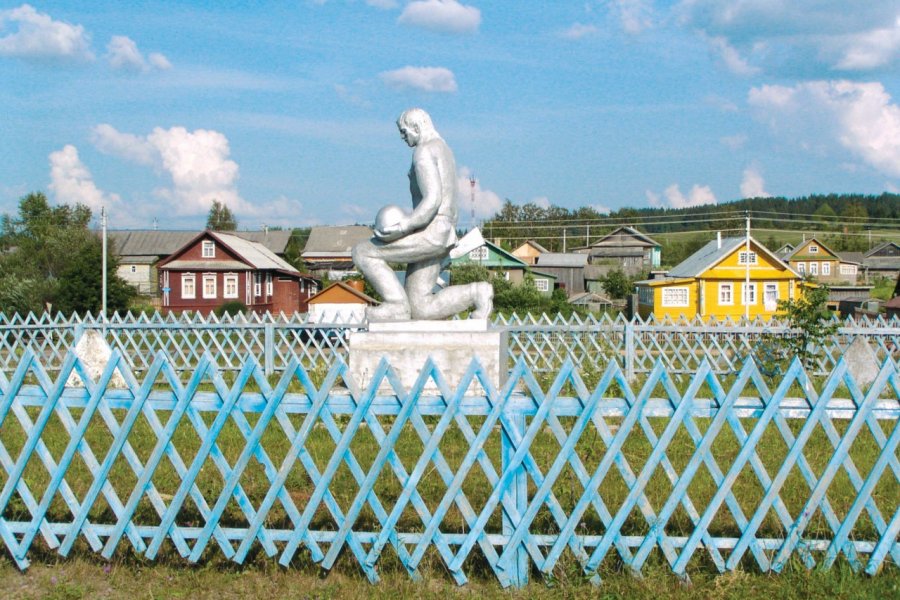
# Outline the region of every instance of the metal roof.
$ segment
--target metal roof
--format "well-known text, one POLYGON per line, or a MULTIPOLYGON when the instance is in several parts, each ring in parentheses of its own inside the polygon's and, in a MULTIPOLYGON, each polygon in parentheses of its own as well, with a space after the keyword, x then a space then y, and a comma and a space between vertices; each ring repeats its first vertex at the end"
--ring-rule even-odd
MULTIPOLYGON (((128 257, 148 256, 159 257, 167 256, 175 252, 196 237, 201 231, 124 230, 108 231, 109 236, 113 241, 114 249, 119 256, 128 257)), ((292 234, 291 230, 269 230, 268 232, 262 231, 237 231, 228 233, 235 236, 262 244, 271 251, 277 254, 283 254, 292 234)))
POLYGON ((295 273, 300 272, 261 243, 251 241, 237 235, 221 233, 211 233, 239 255, 252 266, 256 269, 273 269, 295 273))
POLYGON ((369 239, 373 236, 373 230, 366 226, 353 225, 347 226, 313 227, 301 256, 307 258, 322 256, 345 256, 349 257, 353 246, 362 241, 369 239))
POLYGON ((723 238, 720 246, 717 240, 713 239, 692 255, 666 273, 667 278, 689 278, 696 277, 704 271, 729 255, 747 241, 745 237, 735 237, 723 238))
POLYGON ((572 268, 584 267, 587 263, 588 255, 579 253, 543 253, 536 259, 536 266, 548 268, 555 267, 574 267, 572 268))

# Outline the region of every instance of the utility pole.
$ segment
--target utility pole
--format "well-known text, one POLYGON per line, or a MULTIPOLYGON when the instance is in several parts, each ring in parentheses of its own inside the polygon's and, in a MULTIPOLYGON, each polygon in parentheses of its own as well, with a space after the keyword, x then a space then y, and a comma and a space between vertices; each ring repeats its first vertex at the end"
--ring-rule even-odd
POLYGON ((102 306, 101 310, 102 320, 105 325, 107 314, 107 215, 104 205, 101 209, 102 252, 102 306))
POLYGON ((473 172, 469 178, 470 188, 471 212, 471 216, 472 228, 475 228, 476 224, 475 217, 475 191, 476 179, 473 172))
POLYGON ((750 239, 750 213, 748 209, 746 212, 746 249, 745 272, 745 288, 744 292, 745 312, 745 318, 749 326, 750 312, 750 304, 749 300, 750 296, 750 254, 751 250, 750 239))

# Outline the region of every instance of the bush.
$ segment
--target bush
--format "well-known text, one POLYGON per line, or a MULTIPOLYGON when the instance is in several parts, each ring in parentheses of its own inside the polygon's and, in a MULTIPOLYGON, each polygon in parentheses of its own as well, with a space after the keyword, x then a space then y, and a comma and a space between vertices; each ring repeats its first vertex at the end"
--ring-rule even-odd
POLYGON ((225 315, 234 316, 240 314, 246 313, 248 309, 246 305, 242 302, 237 300, 233 300, 226 302, 216 308, 214 312, 217 317, 221 317, 225 315))

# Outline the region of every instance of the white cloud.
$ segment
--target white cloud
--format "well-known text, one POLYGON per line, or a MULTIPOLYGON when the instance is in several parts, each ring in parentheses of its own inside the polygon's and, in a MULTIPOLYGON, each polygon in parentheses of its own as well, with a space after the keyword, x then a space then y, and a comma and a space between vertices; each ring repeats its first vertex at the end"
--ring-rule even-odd
POLYGON ((380 79, 389 86, 398 89, 405 89, 410 88, 430 92, 452 93, 457 91, 457 84, 453 72, 443 67, 419 67, 407 66, 400 69, 379 73, 380 79))
POLYGON ((462 167, 458 169, 457 186, 457 201, 460 223, 466 223, 471 220, 473 209, 476 219, 483 219, 492 217, 499 212, 504 203, 503 199, 493 191, 482 188, 480 180, 475 179, 474 189, 471 184, 472 172, 468 167, 462 167), (474 206, 472 199, 473 190, 474 192, 474 206))
POLYGON ((81 161, 76 147, 72 145, 66 145, 60 150, 53 152, 49 156, 51 182, 49 186, 58 203, 73 204, 80 203, 89 207, 93 212, 98 213, 102 206, 110 207, 121 203, 118 195, 105 193, 96 186, 91 173, 81 161))
POLYGON ((146 60, 139 50, 135 42, 126 36, 112 36, 107 46, 107 59, 111 67, 116 70, 135 72, 145 72, 152 69, 165 70, 171 68, 171 64, 162 54, 152 53, 146 60))
POLYGON ((742 176, 742 180, 740 186, 740 192, 743 198, 753 198, 772 197, 765 189, 765 182, 763 177, 759 170, 755 165, 751 165, 744 170, 742 176))
POLYGON ((100 124, 92 130, 91 142, 101 151, 142 165, 154 167, 158 172, 163 172, 171 178, 172 187, 156 189, 156 194, 170 204, 170 209, 180 215, 195 215, 205 213, 214 199, 225 203, 232 211, 251 214, 255 211, 237 192, 238 165, 229 158, 230 148, 226 136, 216 131, 199 129, 191 132, 182 127, 173 127, 168 129, 156 128, 146 137, 120 132, 108 124, 100 124))
POLYGON ((719 0, 682 0, 676 9, 682 24, 696 30, 720 50, 733 49, 733 54, 722 58, 732 67, 739 66, 744 56, 752 55, 756 64, 767 72, 804 73, 808 78, 811 68, 823 73, 834 70, 863 71, 888 67, 900 59, 900 11, 895 0, 870 0, 854 3, 850 11, 845 0, 792 0, 788 2, 776 2, 772 0, 743 0, 739 2, 723 2, 719 0))
POLYGON ((420 27, 434 31, 454 33, 467 33, 476 31, 479 27, 481 22, 481 13, 479 9, 462 4, 456 0, 416 0, 406 5, 398 20, 402 24, 420 27))
POLYGON ((722 36, 716 36, 708 39, 711 49, 718 57, 727 70, 737 75, 744 76, 756 75, 760 72, 759 68, 751 65, 745 60, 735 48, 731 46, 726 38, 722 36))
POLYGON ((551 204, 548 197, 544 196, 540 196, 532 199, 529 203, 540 207, 544 209, 550 208, 551 204))
POLYGON ((880 172, 893 177, 900 176, 900 106, 891 102, 891 98, 880 82, 862 83, 846 81, 811 81, 792 86, 766 85, 750 90, 748 102, 757 112, 757 116, 769 124, 776 133, 806 148, 819 149, 826 152, 841 148, 880 172))
POLYGON ((94 56, 90 49, 90 38, 82 26, 54 20, 47 14, 38 12, 30 5, 24 4, 17 8, 0 11, 0 33, 4 33, 10 25, 17 29, 0 37, 0 56, 7 56, 31 59, 93 60, 94 56))
POLYGON ((888 28, 879 28, 847 36, 843 45, 839 41, 835 44, 843 47, 834 68, 841 70, 869 70, 888 65, 900 54, 900 18, 899 16, 893 26, 888 28))
MULTIPOLYGON (((664 190, 663 195, 665 200, 670 208, 676 209, 685 208, 717 203, 717 199, 709 186, 701 186, 695 183, 687 196, 684 195, 677 184, 672 184, 664 190)), ((646 190, 646 196, 651 206, 657 207, 661 207, 665 206, 660 196, 652 191, 646 190)))
POLYGON ((608 4, 610 12, 618 19, 624 31, 630 34, 637 34, 653 26, 653 14, 652 1, 642 0, 611 0, 608 4))
POLYGON ((572 40, 577 40, 589 36, 597 34, 599 30, 595 25, 578 23, 576 22, 568 28, 560 33, 561 37, 572 40))

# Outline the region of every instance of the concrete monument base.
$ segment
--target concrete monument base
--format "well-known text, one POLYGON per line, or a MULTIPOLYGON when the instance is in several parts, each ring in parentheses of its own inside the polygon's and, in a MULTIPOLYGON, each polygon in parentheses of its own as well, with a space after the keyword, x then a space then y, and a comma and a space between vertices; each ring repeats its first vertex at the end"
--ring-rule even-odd
MULTIPOLYGON (((449 321, 432 321, 428 320, 370 323, 368 331, 352 332, 349 337, 349 364, 350 374, 363 390, 368 387, 382 357, 386 358, 397 374, 404 388, 408 390, 414 385, 427 359, 431 357, 452 390, 456 389, 474 357, 478 358, 493 385, 498 388, 504 384, 507 377, 507 354, 506 331, 490 329, 486 318, 449 321)), ((385 379, 377 392, 382 395, 394 395, 393 389, 385 379)), ((424 390, 424 394, 438 394, 438 388, 430 380, 424 390)), ((484 393, 477 383, 469 387, 470 393, 484 393)))

